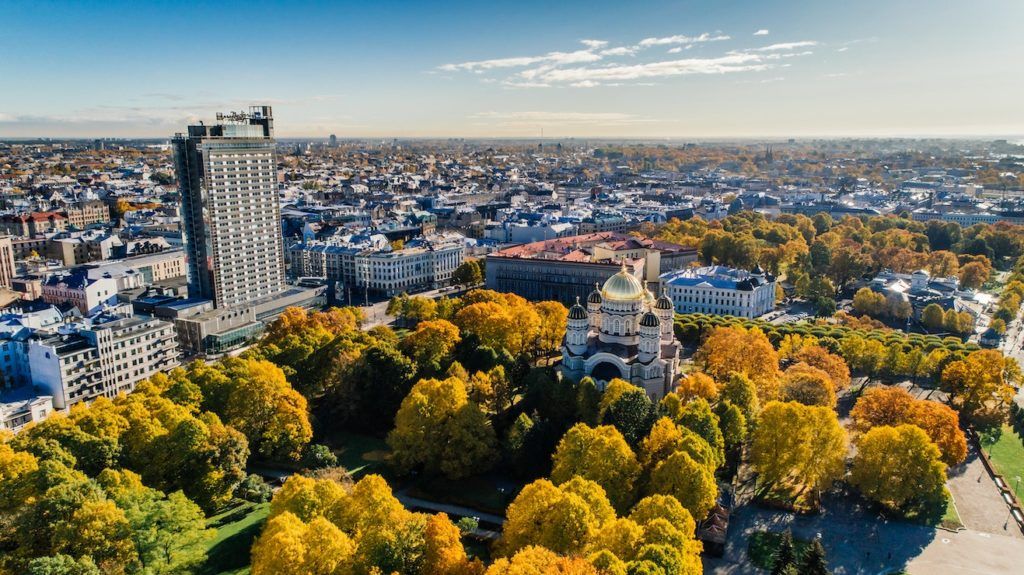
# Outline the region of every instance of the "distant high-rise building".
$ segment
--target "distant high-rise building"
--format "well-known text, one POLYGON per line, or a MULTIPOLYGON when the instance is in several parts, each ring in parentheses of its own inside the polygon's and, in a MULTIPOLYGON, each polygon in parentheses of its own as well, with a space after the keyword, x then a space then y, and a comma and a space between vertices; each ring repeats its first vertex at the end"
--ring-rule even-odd
POLYGON ((337 147, 337 137, 334 133, 329 136, 329 144, 331 148, 337 147))
POLYGON ((285 287, 284 253, 278 192, 272 112, 270 106, 255 106, 246 112, 218 114, 216 125, 189 125, 187 134, 177 134, 173 141, 176 168, 182 202, 181 213, 186 245, 190 296, 212 300, 216 308, 239 306, 281 292, 285 287))
POLYGON ((15 275, 15 266, 13 246, 11 237, 6 235, 0 235, 0 288, 11 288, 13 279, 15 275))

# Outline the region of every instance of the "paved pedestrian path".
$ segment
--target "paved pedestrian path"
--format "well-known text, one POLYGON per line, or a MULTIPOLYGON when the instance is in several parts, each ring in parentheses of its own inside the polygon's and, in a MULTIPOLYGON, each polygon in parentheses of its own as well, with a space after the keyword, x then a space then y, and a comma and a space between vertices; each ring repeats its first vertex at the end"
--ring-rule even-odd
POLYGON ((985 468, 973 445, 969 444, 969 452, 966 462, 950 470, 947 485, 953 497, 962 522, 966 528, 983 533, 996 534, 1018 539, 1024 539, 1024 535, 1010 517, 1008 508, 993 480, 985 468))

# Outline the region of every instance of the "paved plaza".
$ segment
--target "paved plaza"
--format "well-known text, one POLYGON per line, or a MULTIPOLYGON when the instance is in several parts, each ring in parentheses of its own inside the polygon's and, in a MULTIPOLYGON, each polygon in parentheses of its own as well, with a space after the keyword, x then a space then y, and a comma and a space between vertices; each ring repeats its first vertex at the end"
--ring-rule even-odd
POLYGON ((721 560, 705 559, 705 574, 732 575, 765 573, 750 564, 745 549, 751 533, 762 530, 781 531, 790 528, 796 538, 811 540, 819 534, 827 552, 831 568, 836 575, 864 574, 868 575, 885 574, 905 569, 912 575, 942 574, 947 575, 969 574, 1010 575, 1024 572, 1024 539, 1016 534, 1005 535, 1001 529, 996 533, 967 529, 955 533, 900 521, 888 521, 870 513, 865 507, 850 498, 828 500, 825 512, 819 515, 797 516, 790 513, 745 506, 738 508, 732 518, 725 555, 721 560))

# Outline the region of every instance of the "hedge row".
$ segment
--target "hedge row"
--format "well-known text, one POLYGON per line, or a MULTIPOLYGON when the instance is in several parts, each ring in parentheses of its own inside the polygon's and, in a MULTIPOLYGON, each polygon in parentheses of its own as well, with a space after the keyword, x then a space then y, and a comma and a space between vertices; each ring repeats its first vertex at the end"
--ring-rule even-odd
POLYGON ((694 313, 690 314, 677 314, 675 321, 675 332, 680 341, 697 345, 710 329, 716 327, 732 327, 741 326, 748 329, 756 327, 762 330, 773 344, 777 346, 784 336, 789 334, 810 335, 819 338, 832 338, 839 341, 851 336, 858 336, 865 339, 879 341, 887 346, 900 345, 907 351, 918 347, 924 354, 939 348, 952 352, 967 353, 981 349, 977 343, 965 343, 959 338, 948 336, 944 338, 934 335, 907 333, 894 330, 865 330, 836 325, 825 325, 800 322, 781 324, 772 324, 764 320, 694 313))

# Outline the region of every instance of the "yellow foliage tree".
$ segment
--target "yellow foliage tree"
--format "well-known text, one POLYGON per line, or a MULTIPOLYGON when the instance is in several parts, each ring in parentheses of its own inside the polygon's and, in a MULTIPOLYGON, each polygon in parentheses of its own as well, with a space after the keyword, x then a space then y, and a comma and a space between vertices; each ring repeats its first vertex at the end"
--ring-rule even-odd
POLYGON ((942 501, 946 477, 945 466, 940 460, 940 451, 930 440, 923 430, 915 425, 902 425, 894 427, 886 426, 875 427, 863 435, 857 443, 857 454, 854 459, 850 481, 867 497, 891 509, 903 509, 912 502, 942 501))
POLYGON ((950 402, 968 419, 974 421, 998 418, 1002 416, 1005 406, 1011 401, 1014 391, 1011 384, 1019 375, 1019 370, 1014 359, 1005 357, 997 350, 980 350, 971 353, 965 359, 949 363, 942 372, 941 381, 944 388, 950 395, 950 402))
POLYGON ((793 354, 792 359, 797 362, 801 362, 826 372, 830 377, 834 390, 838 393, 850 386, 851 379, 849 367, 843 358, 829 352, 823 347, 816 345, 809 345, 801 348, 793 354))
POLYGON ((459 329, 453 324, 443 319, 420 322, 414 331, 406 336, 401 343, 401 350, 421 366, 429 366, 440 363, 443 359, 448 357, 461 340, 459 329))
POLYGON ((940 449, 943 461, 948 465, 957 465, 966 458, 967 450, 966 437, 960 428, 957 413, 949 407, 934 401, 916 399, 907 391, 898 387, 876 387, 868 390, 857 402, 850 413, 853 429, 862 433, 879 426, 895 426, 903 424, 914 424, 921 428, 940 449))
POLYGON ((422 575, 471 575, 482 573, 483 567, 479 560, 470 560, 461 542, 461 533, 445 514, 436 514, 427 519, 425 534, 425 551, 421 571, 422 575))
POLYGON ((290 386, 281 369, 269 361, 235 358, 230 358, 223 361, 223 368, 230 381, 223 413, 226 422, 246 435, 254 451, 265 457, 298 460, 304 447, 312 439, 312 428, 308 418, 307 400, 290 386))
POLYGON ((719 327, 714 329, 697 352, 694 362, 703 367, 703 371, 719 382, 725 382, 734 372, 746 375, 754 383, 761 401, 775 399, 778 395, 778 372, 779 358, 774 348, 764 334, 758 329, 747 330, 741 327, 719 327))
POLYGON ((718 398, 719 392, 719 388, 715 381, 709 376, 700 372, 693 372, 682 378, 680 380, 675 392, 680 398, 682 403, 685 404, 691 400, 699 397, 705 399, 709 402, 713 402, 718 398))
POLYGON ((804 363, 798 363, 789 367, 784 373, 781 391, 783 399, 787 401, 795 401, 807 405, 817 405, 829 407, 834 407, 836 403, 836 396, 832 379, 828 373, 804 363))
POLYGON ((704 465, 696 461, 683 451, 677 451, 657 464, 652 473, 647 489, 647 493, 670 495, 677 499, 690 513, 695 518, 703 519, 714 506, 718 493, 713 473, 704 465))
POLYGON ((593 481, 602 487, 617 510, 623 510, 632 502, 635 494, 635 483, 640 473, 640 467, 635 455, 619 431, 612 426, 600 426, 592 428, 584 424, 576 424, 563 437, 559 443, 553 456, 553 467, 550 479, 557 484, 568 482, 576 475, 593 481))
POLYGON ((388 443, 391 447, 393 461, 401 471, 408 472, 420 466, 429 473, 442 473, 451 478, 458 478, 485 470, 493 464, 496 442, 494 429, 476 404, 469 401, 465 384, 459 379, 452 377, 443 380, 425 379, 416 383, 401 405, 395 419, 395 427, 388 436, 388 443))
POLYGON ((138 561, 138 555, 132 537, 131 527, 124 513, 112 500, 91 500, 83 503, 68 519, 57 524, 54 529, 54 550, 58 553, 66 553, 75 556, 90 556, 104 573, 118 574, 123 573, 138 561))
POLYGON ((317 517, 306 523, 288 511, 269 519, 262 533, 253 546, 251 567, 253 575, 334 575, 347 572, 351 568, 356 546, 349 537, 324 517, 317 517))
POLYGON ((759 416, 758 425, 753 434, 750 449, 750 462, 759 475, 759 482, 771 485, 783 485, 799 490, 805 489, 820 490, 843 475, 847 444, 846 433, 839 424, 835 412, 828 407, 808 406, 795 402, 769 402, 759 416))
POLYGON ((549 481, 542 478, 524 487, 507 509, 502 538, 498 547, 502 555, 511 555, 524 548, 536 545, 560 554, 580 553, 591 537, 601 526, 599 519, 592 510, 592 506, 581 496, 558 487, 549 481))

